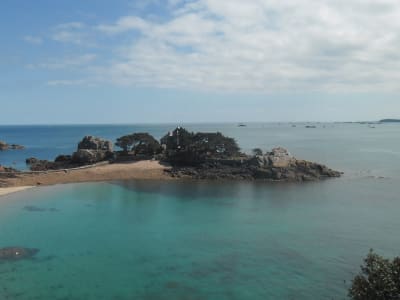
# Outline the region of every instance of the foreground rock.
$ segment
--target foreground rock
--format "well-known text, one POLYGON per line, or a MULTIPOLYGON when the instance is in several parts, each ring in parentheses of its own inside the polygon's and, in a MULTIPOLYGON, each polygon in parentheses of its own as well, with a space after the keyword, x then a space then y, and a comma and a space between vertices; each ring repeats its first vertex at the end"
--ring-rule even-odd
POLYGON ((176 166, 167 172, 172 176, 180 178, 205 179, 215 180, 224 179, 237 179, 258 180, 281 181, 294 181, 292 182, 310 181, 333 177, 340 177, 341 173, 333 170, 321 164, 297 159, 290 155, 286 149, 282 148, 275 148, 271 151, 263 155, 247 156, 242 156, 234 158, 222 159, 207 159, 204 163, 194 166, 176 166))
POLYGON ((39 249, 32 248, 14 247, 7 247, 5 248, 0 248, 0 262, 3 261, 13 261, 32 258, 35 255, 39 252, 39 249))
POLYGON ((0 151, 13 150, 21 150, 25 148, 25 147, 20 145, 14 144, 8 144, 3 141, 0 141, 0 151))

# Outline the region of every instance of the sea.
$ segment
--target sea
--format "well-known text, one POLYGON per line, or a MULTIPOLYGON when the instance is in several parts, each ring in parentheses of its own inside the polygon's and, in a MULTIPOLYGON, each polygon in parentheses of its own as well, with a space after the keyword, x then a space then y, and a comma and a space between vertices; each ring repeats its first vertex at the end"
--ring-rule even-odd
POLYGON ((149 132, 158 139, 179 125, 191 131, 213 132, 218 131, 235 138, 244 153, 256 148, 268 150, 278 146, 285 147, 296 157, 318 162, 345 173, 342 177, 315 182, 297 183, 179 181, 123 181, 60 185, 35 188, 0 198, 0 247, 16 246, 40 249, 39 253, 31 259, 16 261, 0 261, 0 299, 74 300, 177 299, 210 299, 214 300, 237 299, 347 299, 347 292, 365 257, 370 249, 389 258, 400 255, 400 239, 398 234, 400 226, 400 124, 318 123, 247 123, 243 127, 233 124, 189 124, 0 126, 0 140, 26 146, 24 150, 0 152, 0 164, 26 170, 25 158, 54 159, 58 154, 71 154, 84 135, 94 135, 115 141, 116 137, 135 132, 149 132))

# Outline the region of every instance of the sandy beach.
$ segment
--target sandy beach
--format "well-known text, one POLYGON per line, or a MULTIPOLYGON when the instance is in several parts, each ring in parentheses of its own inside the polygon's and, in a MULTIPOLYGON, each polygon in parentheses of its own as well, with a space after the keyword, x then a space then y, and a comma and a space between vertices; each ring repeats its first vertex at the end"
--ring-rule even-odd
POLYGON ((30 186, 50 185, 68 183, 103 181, 139 179, 171 179, 171 177, 165 174, 164 170, 169 167, 164 165, 157 161, 146 160, 137 162, 112 164, 97 166, 90 168, 74 170, 62 170, 54 172, 46 172, 34 174, 20 174, 15 178, 0 179, 6 187, 1 189, 0 195, 18 191, 30 186))
POLYGON ((17 192, 19 192, 28 189, 32 188, 34 186, 20 186, 16 187, 12 187, 0 188, 0 197, 3 196, 17 192))

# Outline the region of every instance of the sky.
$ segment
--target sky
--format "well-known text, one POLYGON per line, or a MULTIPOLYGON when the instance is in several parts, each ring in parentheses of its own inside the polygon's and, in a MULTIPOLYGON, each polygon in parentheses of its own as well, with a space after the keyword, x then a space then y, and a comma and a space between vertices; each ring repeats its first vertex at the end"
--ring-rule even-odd
POLYGON ((376 120, 383 118, 400 118, 400 1, 395 0, 181 0, 0 0, 0 124, 168 123, 221 122, 348 121, 376 120))

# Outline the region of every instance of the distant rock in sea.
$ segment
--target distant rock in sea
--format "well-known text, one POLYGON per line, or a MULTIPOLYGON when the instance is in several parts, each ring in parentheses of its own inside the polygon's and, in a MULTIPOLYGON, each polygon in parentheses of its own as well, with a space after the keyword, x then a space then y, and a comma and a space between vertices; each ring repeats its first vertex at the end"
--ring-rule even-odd
POLYGON ((382 123, 400 123, 400 119, 383 119, 378 122, 382 123))
POLYGON ((21 150, 25 148, 24 146, 15 144, 7 144, 6 142, 2 141, 0 141, 0 151, 13 150, 21 150))

